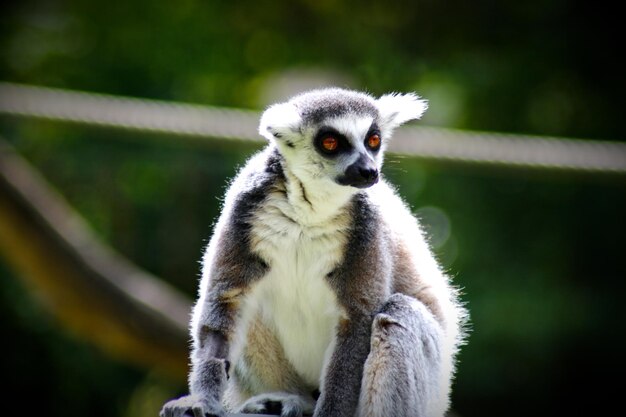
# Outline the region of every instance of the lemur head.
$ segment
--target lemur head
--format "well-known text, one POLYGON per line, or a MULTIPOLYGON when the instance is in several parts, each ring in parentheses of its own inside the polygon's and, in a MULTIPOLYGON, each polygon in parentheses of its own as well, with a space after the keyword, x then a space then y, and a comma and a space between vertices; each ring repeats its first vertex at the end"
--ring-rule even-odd
POLYGON ((394 129, 407 121, 420 118, 427 107, 427 103, 414 94, 388 94, 376 99, 368 94, 336 88, 315 90, 296 96, 287 102, 270 106, 262 116, 259 130, 262 135, 276 144, 289 169, 303 181, 330 181, 340 185, 361 188, 370 187, 378 181, 384 151, 394 129))

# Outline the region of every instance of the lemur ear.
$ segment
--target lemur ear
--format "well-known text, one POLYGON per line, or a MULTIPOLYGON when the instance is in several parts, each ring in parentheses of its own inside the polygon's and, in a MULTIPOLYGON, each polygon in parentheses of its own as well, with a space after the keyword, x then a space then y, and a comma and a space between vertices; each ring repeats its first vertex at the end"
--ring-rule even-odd
POLYGON ((294 106, 290 102, 271 105, 261 116, 259 128, 259 133, 270 141, 282 138, 297 130, 301 122, 301 117, 294 106))
POLYGON ((380 97, 376 102, 381 118, 380 124, 382 128, 391 130, 410 120, 419 119, 428 107, 428 102, 422 99, 418 96, 412 93, 404 94, 392 93, 380 97))

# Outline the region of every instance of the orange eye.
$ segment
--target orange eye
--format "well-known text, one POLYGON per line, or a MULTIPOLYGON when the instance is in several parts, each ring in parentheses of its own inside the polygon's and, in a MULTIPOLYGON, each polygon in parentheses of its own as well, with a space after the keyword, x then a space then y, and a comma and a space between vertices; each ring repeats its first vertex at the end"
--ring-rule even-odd
POLYGON ((369 147, 373 149, 375 149, 379 147, 381 143, 381 140, 379 135, 378 134, 374 134, 369 137, 367 142, 369 147))
POLYGON ((322 147, 327 151, 334 151, 338 148, 339 143, 337 139, 331 136, 324 138, 321 143, 322 147))

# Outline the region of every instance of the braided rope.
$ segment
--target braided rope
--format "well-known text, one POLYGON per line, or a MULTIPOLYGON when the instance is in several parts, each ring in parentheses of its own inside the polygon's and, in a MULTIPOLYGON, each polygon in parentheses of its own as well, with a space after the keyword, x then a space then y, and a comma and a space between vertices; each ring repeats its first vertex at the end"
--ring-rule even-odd
MULTIPOLYGON (((217 138, 256 141, 262 140, 256 130, 260 114, 254 111, 204 106, 81 92, 0 82, 0 114, 39 118, 53 120, 192 136, 200 138, 217 138)), ((431 127, 407 126, 399 129, 389 147, 391 152, 437 161, 454 161, 507 166, 626 174, 626 143, 480 132, 473 132, 431 127)))

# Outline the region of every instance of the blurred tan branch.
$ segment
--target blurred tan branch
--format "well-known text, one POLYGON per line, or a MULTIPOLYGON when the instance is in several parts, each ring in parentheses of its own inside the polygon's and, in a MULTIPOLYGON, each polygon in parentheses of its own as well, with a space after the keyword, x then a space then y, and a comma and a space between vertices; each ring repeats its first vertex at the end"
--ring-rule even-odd
POLYGON ((0 253, 38 294, 56 316, 71 329, 112 355, 148 367, 165 371, 179 378, 185 378, 187 371, 188 343, 188 325, 191 302, 171 286, 141 270, 98 240, 87 224, 40 175, 5 142, 0 139, 0 253))

